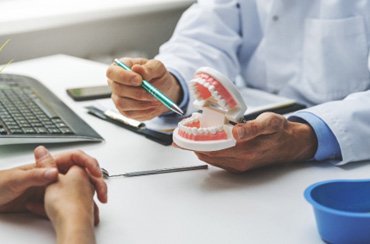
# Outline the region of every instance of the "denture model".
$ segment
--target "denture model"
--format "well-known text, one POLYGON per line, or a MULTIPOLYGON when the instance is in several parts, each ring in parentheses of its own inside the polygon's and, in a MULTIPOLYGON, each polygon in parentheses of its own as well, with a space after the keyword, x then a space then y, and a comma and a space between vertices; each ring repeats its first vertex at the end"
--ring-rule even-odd
POLYGON ((202 110, 202 113, 194 112, 191 117, 180 121, 173 134, 173 140, 179 147, 195 151, 215 151, 220 150, 234 146, 236 142, 232 134, 233 125, 229 122, 240 123, 247 108, 238 90, 230 80, 222 74, 212 68, 204 67, 197 70, 195 76, 190 82, 190 90, 193 94, 195 98, 194 105, 197 109, 202 110))

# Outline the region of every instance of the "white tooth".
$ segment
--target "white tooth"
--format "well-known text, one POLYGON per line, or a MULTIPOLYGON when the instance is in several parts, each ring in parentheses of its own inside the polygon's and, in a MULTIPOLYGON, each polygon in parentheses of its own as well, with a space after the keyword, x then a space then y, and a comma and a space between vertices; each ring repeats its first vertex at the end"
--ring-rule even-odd
POLYGON ((220 128, 219 126, 217 130, 221 132, 222 130, 223 132, 223 126, 220 126, 220 128))
POLYGON ((218 100, 220 100, 222 98, 216 90, 212 95, 214 96, 212 97, 214 97, 218 100))
POLYGON ((197 128, 194 127, 190 130, 193 132, 191 133, 195 135, 198 134, 197 132, 197 128))
POLYGON ((178 125, 179 125, 179 128, 180 130, 184 130, 184 126, 183 123, 180 122, 178 125))
POLYGON ((215 87, 213 85, 209 84, 208 88, 211 93, 212 93, 213 95, 214 91, 216 91, 215 87))
POLYGON ((210 132, 213 134, 216 134, 217 131, 215 127, 211 127, 213 128, 210 128, 210 132))
POLYGON ((221 99, 221 98, 217 92, 216 89, 215 91, 211 91, 212 97, 216 99, 217 100, 221 99))
POLYGON ((206 130, 204 128, 200 128, 199 131, 200 134, 206 134, 206 130))
POLYGON ((194 91, 196 91, 196 82, 190 82, 190 86, 189 87, 194 91))
POLYGON ((185 119, 180 122, 180 123, 185 126, 189 121, 189 119, 185 119))

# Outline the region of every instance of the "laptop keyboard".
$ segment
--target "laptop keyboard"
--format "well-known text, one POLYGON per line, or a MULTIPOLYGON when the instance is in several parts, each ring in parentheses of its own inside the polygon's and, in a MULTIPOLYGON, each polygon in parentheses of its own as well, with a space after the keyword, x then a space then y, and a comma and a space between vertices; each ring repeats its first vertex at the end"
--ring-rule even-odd
POLYGON ((19 135, 26 134, 33 135, 31 134, 40 135, 44 134, 57 135, 70 135, 74 134, 73 130, 59 117, 51 112, 47 107, 32 90, 31 88, 23 85, 21 87, 18 83, 6 82, 6 84, 0 84, 0 135, 19 135))

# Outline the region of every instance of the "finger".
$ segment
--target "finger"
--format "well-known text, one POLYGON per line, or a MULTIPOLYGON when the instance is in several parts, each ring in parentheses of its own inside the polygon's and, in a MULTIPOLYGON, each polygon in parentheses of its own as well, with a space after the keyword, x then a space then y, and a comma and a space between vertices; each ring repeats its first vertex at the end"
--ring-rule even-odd
POLYGON ((112 94, 111 98, 117 109, 121 111, 132 111, 139 110, 137 111, 144 110, 153 109, 161 105, 160 101, 155 100, 149 101, 138 100, 130 98, 126 98, 115 95, 117 94, 112 94))
POLYGON ((36 162, 36 166, 39 167, 51 167, 55 166, 55 162, 54 159, 49 152, 44 146, 39 146, 34 149, 34 155, 36 162))
POLYGON ((143 110, 154 109, 162 104, 157 100, 153 101, 141 101, 128 98, 120 98, 117 103, 119 102, 121 106, 120 106, 122 111, 138 111, 143 110))
POLYGON ((151 82, 153 82, 153 80, 163 77, 166 73, 167 71, 163 63, 157 60, 150 60, 143 65, 133 65, 132 70, 137 73, 139 74, 145 79, 151 82))
POLYGON ((23 192, 29 188, 31 187, 40 186, 45 186, 57 180, 58 176, 58 170, 55 168, 34 168, 36 169, 25 170, 13 172, 10 181, 8 182, 9 186, 10 190, 11 189, 16 193, 23 192))
MULTIPOLYGON (((108 69, 106 74, 108 78, 119 83, 128 85, 133 86, 140 86, 142 82, 142 77, 135 72, 133 71, 128 71, 118 66, 114 63, 108 69)), ((141 65, 145 64, 147 61, 147 59, 139 58, 123 58, 119 60, 123 62, 123 63, 131 68, 132 68, 132 66, 136 64, 141 65)))
POLYGON ((35 164, 27 164, 25 165, 20 166, 14 168, 18 169, 27 170, 35 168, 35 164))
POLYGON ((90 179, 97 193, 97 196, 100 202, 105 203, 106 203, 108 199, 107 194, 107 190, 108 192, 107 186, 103 178, 101 177, 96 177, 90 176, 90 179))
POLYGON ((122 97, 129 98, 140 101, 156 101, 156 99, 147 91, 141 87, 137 87, 122 85, 114 81, 111 85, 112 94, 118 97, 122 97))
POLYGON ((108 68, 106 72, 106 77, 111 80, 120 84, 126 85, 129 86, 140 86, 142 82, 142 79, 140 75, 132 71, 128 71, 114 64, 113 64, 108 67, 108 68))
POLYGON ((142 58, 138 58, 122 57, 124 58, 120 58, 120 62, 121 61, 127 65, 128 66, 132 68, 135 64, 142 65, 143 65, 148 62, 148 59, 142 58))
POLYGON ((86 177, 86 181, 88 179, 90 180, 89 185, 91 188, 92 195, 96 190, 98 198, 102 203, 106 203, 107 201, 107 186, 103 178, 104 177, 95 177, 90 173, 88 169, 82 169, 81 167, 74 165, 69 169, 67 173, 68 175, 72 175, 76 178, 86 177))
POLYGON ((276 114, 272 113, 263 113, 254 120, 247 122, 243 124, 237 124, 233 129, 233 134, 234 138, 238 141, 245 141, 250 140, 256 137, 261 135, 272 134, 281 130, 286 122, 286 119, 281 115, 276 114))
POLYGON ((66 173, 71 166, 76 165, 86 169, 94 176, 97 177, 102 177, 101 169, 97 160, 80 150, 59 154, 55 156, 55 161, 57 166, 61 173, 66 173))
POLYGON ((100 222, 99 209, 95 202, 94 203, 94 224, 96 227, 99 223, 100 222))
POLYGON ((36 215, 43 217, 48 218, 48 217, 45 210, 44 205, 42 203, 38 203, 30 202, 32 203, 27 203, 26 206, 25 206, 28 211, 36 215))

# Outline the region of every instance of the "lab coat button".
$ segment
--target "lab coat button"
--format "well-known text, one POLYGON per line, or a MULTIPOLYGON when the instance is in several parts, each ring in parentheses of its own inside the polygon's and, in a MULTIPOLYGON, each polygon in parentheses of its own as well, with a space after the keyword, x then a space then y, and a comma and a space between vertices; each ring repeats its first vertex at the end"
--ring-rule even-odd
POLYGON ((277 21, 279 20, 279 16, 275 15, 272 17, 272 20, 276 22, 277 21))

